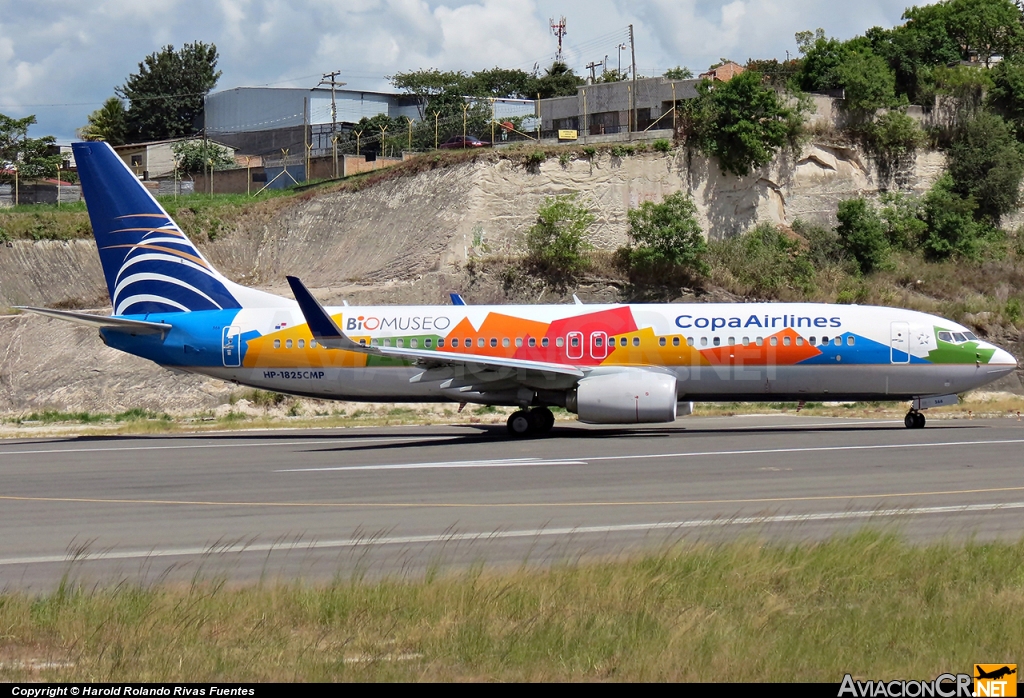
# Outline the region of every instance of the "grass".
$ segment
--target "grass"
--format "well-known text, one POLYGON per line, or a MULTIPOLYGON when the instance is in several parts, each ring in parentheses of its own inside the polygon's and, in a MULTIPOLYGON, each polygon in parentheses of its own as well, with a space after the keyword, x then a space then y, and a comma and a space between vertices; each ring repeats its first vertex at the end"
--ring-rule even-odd
POLYGON ((56 591, 40 596, 9 592, 0 595, 0 680, 162 681, 167 682, 396 680, 605 681, 839 681, 847 671, 860 678, 931 678, 942 672, 965 672, 982 659, 1013 661, 1024 653, 1024 543, 909 546, 894 535, 866 531, 813 544, 785 545, 743 541, 717 545, 681 543, 658 552, 610 560, 567 563, 540 570, 527 564, 514 571, 429 572, 422 579, 340 580, 322 586, 296 583, 232 587, 224 579, 144 587, 123 583, 111 588, 78 586, 66 579, 56 591))

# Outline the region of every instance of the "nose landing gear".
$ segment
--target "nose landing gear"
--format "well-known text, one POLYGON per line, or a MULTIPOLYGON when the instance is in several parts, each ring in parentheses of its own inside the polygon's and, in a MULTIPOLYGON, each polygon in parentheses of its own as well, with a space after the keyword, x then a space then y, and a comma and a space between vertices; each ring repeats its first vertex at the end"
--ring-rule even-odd
POLYGON ((509 434, 516 437, 523 437, 531 435, 539 435, 547 433, 553 426, 555 420, 552 412, 546 407, 539 407, 529 410, 520 410, 513 413, 507 420, 507 426, 509 434))
POLYGON ((925 415, 916 410, 911 410, 905 417, 904 421, 906 428, 915 429, 923 428, 926 423, 925 415))

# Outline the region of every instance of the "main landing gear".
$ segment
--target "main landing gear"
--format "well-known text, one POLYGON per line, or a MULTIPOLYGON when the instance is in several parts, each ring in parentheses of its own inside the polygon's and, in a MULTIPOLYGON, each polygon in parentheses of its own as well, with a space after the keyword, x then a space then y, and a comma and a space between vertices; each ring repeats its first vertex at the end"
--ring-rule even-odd
POLYGON ((912 409, 905 417, 904 421, 906 428, 915 429, 924 428, 926 421, 925 415, 920 412, 912 409))
POLYGON ((507 426, 509 434, 516 437, 521 437, 544 434, 550 431, 555 421, 553 413, 546 407, 539 407, 529 410, 520 410, 513 413, 507 420, 507 426))

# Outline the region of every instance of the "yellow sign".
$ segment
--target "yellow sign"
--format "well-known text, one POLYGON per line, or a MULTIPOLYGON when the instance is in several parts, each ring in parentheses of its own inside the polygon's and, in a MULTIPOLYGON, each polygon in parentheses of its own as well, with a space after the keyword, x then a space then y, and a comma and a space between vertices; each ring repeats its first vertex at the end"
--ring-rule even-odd
POLYGON ((980 698, 999 697, 1013 697, 1017 695, 1017 664, 974 664, 974 671, 975 688, 974 695, 980 698))
POLYGON ((558 130, 558 140, 578 140, 578 130, 558 130))

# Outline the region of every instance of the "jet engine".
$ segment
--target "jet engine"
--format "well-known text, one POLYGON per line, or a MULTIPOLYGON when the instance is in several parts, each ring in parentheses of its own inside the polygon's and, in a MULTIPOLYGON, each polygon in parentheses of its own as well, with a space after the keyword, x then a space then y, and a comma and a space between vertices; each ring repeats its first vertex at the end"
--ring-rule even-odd
POLYGON ((583 378, 567 397, 567 410, 577 413, 579 421, 594 424, 614 424, 670 422, 675 420, 677 403, 676 378, 670 374, 642 369, 624 369, 618 372, 583 378))

